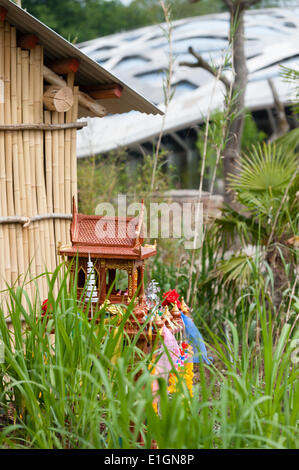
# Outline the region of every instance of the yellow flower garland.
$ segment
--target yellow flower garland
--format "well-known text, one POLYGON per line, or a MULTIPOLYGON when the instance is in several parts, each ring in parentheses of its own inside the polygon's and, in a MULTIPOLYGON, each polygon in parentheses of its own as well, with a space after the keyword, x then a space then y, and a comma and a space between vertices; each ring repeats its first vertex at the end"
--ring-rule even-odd
MULTIPOLYGON (((193 362, 185 362, 183 367, 179 368, 178 372, 181 377, 185 382, 191 397, 194 397, 193 390, 193 380, 194 376, 193 367, 193 362)), ((177 385, 178 379, 175 373, 169 373, 168 387, 167 389, 169 394, 177 393, 177 385)), ((158 403, 156 400, 151 403, 156 414, 158 414, 158 403)), ((151 374, 155 375, 155 368, 153 364, 149 364, 148 368, 151 372, 151 374)), ((189 346, 190 355, 189 357, 193 355, 193 347, 189 346)))
MULTIPOLYGON (((194 375, 193 368, 193 364, 192 362, 188 362, 186 363, 185 363, 184 367, 178 371, 179 374, 186 383, 188 389, 191 396, 192 398, 193 396, 193 379, 194 375)), ((178 380, 176 375, 172 373, 171 373, 169 377, 169 379, 168 392, 171 394, 176 392, 176 385, 178 380)))

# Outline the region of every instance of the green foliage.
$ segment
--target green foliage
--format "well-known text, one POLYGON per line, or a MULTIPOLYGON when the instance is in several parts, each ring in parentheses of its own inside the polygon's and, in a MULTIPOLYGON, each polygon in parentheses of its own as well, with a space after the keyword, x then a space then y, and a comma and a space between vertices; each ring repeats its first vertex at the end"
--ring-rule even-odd
MULTIPOLYGON (((79 0, 22 0, 22 6, 43 22, 63 36, 71 41, 84 41, 102 36, 153 24, 159 23, 164 21, 163 12, 158 0, 134 0, 128 5, 123 5, 120 0, 86 0, 83 2, 79 0)), ((199 5, 191 5, 184 1, 180 1, 172 2, 173 19, 200 14, 214 13, 223 9, 222 2, 219 0, 214 1, 212 7, 211 2, 205 0, 199 5)))
POLYGON ((230 186, 235 191, 237 200, 251 212, 251 216, 257 219, 262 229, 264 240, 272 231, 274 222, 277 224, 276 229, 276 238, 280 239, 284 237, 290 236, 298 231, 296 219, 298 214, 299 204, 296 194, 299 186, 299 177, 296 173, 298 166, 298 157, 292 150, 288 150, 284 146, 272 144, 255 145, 249 154, 243 156, 241 161, 240 172, 230 176, 230 186))
POLYGON ((136 346, 137 337, 133 343, 125 339, 123 331, 126 314, 118 328, 114 319, 104 323, 103 311, 96 311, 93 322, 88 322, 77 298, 76 289, 67 290, 68 274, 62 269, 60 287, 57 296, 53 292, 54 283, 59 274, 59 267, 52 276, 47 276, 49 288, 49 301, 53 307, 48 323, 40 318, 40 300, 37 295, 34 305, 29 301, 24 288, 9 289, 9 312, 12 323, 9 329, 3 312, 0 308, 0 332, 4 344, 5 360, 0 366, 0 446, 8 448, 98 448, 140 448, 139 431, 142 435, 146 448, 150 448, 152 438, 156 441, 159 448, 212 448, 298 448, 299 387, 298 370, 294 362, 295 354, 290 325, 286 324, 279 333, 275 346, 272 334, 272 319, 265 302, 265 292, 261 290, 253 292, 253 312, 257 314, 261 324, 261 344, 258 350, 247 334, 254 325, 252 314, 243 324, 239 334, 233 323, 229 323, 229 335, 231 339, 227 345, 207 328, 204 333, 215 360, 212 366, 200 365, 198 382, 191 398, 183 382, 178 377, 178 392, 169 397, 164 379, 159 379, 160 416, 156 415, 152 406, 153 397, 151 387, 153 377, 147 368, 152 355, 144 355, 136 346), (53 340, 49 335, 54 326, 55 331, 53 340))
MULTIPOLYGON (((226 125, 224 112, 216 111, 212 115, 209 125, 208 134, 208 145, 206 159, 206 172, 208 175, 212 174, 215 166, 216 160, 217 149, 223 150, 226 143, 223 139, 223 126, 226 125)), ((245 115, 242 139, 242 151, 245 151, 254 144, 261 142, 266 138, 266 134, 258 129, 256 124, 250 112, 247 112, 245 115)), ((203 155, 204 149, 204 129, 202 129, 198 136, 197 147, 201 156, 203 155)), ((223 173, 222 162, 221 159, 218 165, 216 174, 218 178, 221 178, 223 173)))
MULTIPOLYGON (((119 0, 22 0, 22 7, 27 9, 29 13, 33 15, 63 36, 71 41, 84 41, 98 37, 149 25, 160 23, 164 21, 163 13, 160 5, 159 0, 133 0, 129 5, 125 5, 119 0)), ((205 0, 192 4, 186 0, 169 0, 172 12, 172 17, 174 20, 186 17, 216 13, 226 11, 226 8, 222 0, 205 0)), ((268 0, 262 3, 264 7, 271 7, 278 2, 268 0)))
MULTIPOLYGON (((126 194, 129 200, 140 201, 142 198, 147 199, 151 194, 151 183, 152 167, 154 156, 149 154, 138 160, 129 160, 126 150, 104 156, 95 156, 78 160, 78 180, 79 208, 83 213, 94 214, 97 204, 104 202, 108 202, 113 203, 118 194, 126 194)), ((158 157, 154 191, 161 193, 171 188, 173 179, 172 171, 164 172, 165 160, 165 156, 162 151, 158 157)))
POLYGON ((251 146, 256 144, 265 140, 267 136, 263 131, 259 130, 255 122, 251 113, 248 111, 245 115, 244 122, 244 127, 242 137, 241 146, 241 150, 244 151, 251 148, 251 146))

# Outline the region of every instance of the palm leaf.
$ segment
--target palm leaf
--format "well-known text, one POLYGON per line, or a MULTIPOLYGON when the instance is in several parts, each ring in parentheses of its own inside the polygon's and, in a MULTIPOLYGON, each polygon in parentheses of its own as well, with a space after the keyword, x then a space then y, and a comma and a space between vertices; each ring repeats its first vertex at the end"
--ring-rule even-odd
POLYGON ((208 283, 215 279, 221 282, 225 286, 229 284, 232 287, 243 286, 249 283, 254 270, 253 265, 253 259, 252 257, 242 253, 236 255, 232 255, 229 259, 225 259, 218 262, 216 267, 213 270, 208 277, 202 284, 203 285, 208 283))
POLYGON ((269 194, 271 197, 273 193, 282 193, 289 182, 297 166, 297 157, 291 150, 287 150, 281 146, 274 143, 268 144, 263 143, 253 147, 251 152, 243 157, 241 161, 238 173, 229 175, 229 179, 230 187, 239 195, 244 189, 247 193, 247 197, 257 195, 259 198, 261 193, 269 194))
POLYGON ((299 128, 295 128, 290 131, 286 134, 280 137, 276 140, 276 144, 281 145, 287 147, 291 150, 296 148, 298 146, 299 140, 299 128))
POLYGON ((217 268, 218 273, 223 279, 227 283, 232 281, 237 282, 241 285, 244 285, 249 279, 252 272, 251 266, 252 258, 244 254, 239 255, 233 255, 230 259, 221 261, 217 268))
POLYGON ((236 211, 231 207, 226 204, 222 210, 222 216, 214 221, 217 228, 217 232, 219 235, 224 247, 228 247, 237 235, 245 241, 245 242, 250 243, 254 239, 258 237, 258 223, 251 217, 246 216, 236 211))

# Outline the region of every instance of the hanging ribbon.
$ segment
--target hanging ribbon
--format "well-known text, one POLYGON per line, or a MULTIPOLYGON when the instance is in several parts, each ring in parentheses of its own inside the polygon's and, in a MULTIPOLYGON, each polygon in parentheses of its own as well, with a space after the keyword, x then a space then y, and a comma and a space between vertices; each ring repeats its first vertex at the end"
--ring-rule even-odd
POLYGON ((206 347, 202 336, 192 319, 181 312, 181 316, 183 320, 185 326, 185 330, 187 338, 190 343, 195 349, 193 358, 193 362, 198 363, 202 359, 206 364, 210 365, 211 363, 212 357, 208 357, 206 347), (197 349, 197 354, 196 352, 197 349))

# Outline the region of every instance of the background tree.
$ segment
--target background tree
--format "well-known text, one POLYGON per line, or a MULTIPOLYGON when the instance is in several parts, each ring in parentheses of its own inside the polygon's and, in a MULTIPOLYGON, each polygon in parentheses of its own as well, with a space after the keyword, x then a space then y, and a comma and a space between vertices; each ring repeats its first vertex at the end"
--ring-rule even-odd
MULTIPOLYGON (((226 143, 223 152, 223 168, 225 184, 225 196, 226 202, 232 202, 233 195, 229 189, 227 176, 231 173, 235 173, 238 164, 240 160, 240 155, 243 129, 244 125, 244 116, 245 94, 248 78, 248 74, 246 62, 245 47, 244 16, 246 10, 252 6, 258 4, 261 0, 222 0, 223 4, 226 6, 230 13, 230 30, 229 37, 232 49, 232 63, 233 75, 230 81, 224 74, 219 74, 219 78, 225 86, 226 90, 226 94, 232 96, 230 118, 228 123, 226 143)), ((214 68, 189 46, 189 52, 196 58, 196 62, 191 63, 182 61, 181 65, 203 68, 218 77, 218 71, 214 68)), ((201 0, 188 0, 192 3, 196 3, 201 0)))
MULTIPOLYGON (((119 0, 22 0, 22 7, 27 9, 30 13, 52 28, 64 37, 72 41, 76 40, 80 42, 114 33, 163 22, 164 18, 163 12, 160 5, 159 0, 133 0, 129 5, 125 5, 119 0)), ((201 4, 190 4, 183 0, 171 0, 170 3, 172 7, 172 18, 176 20, 180 18, 224 11, 222 0, 202 0, 201 4)))

